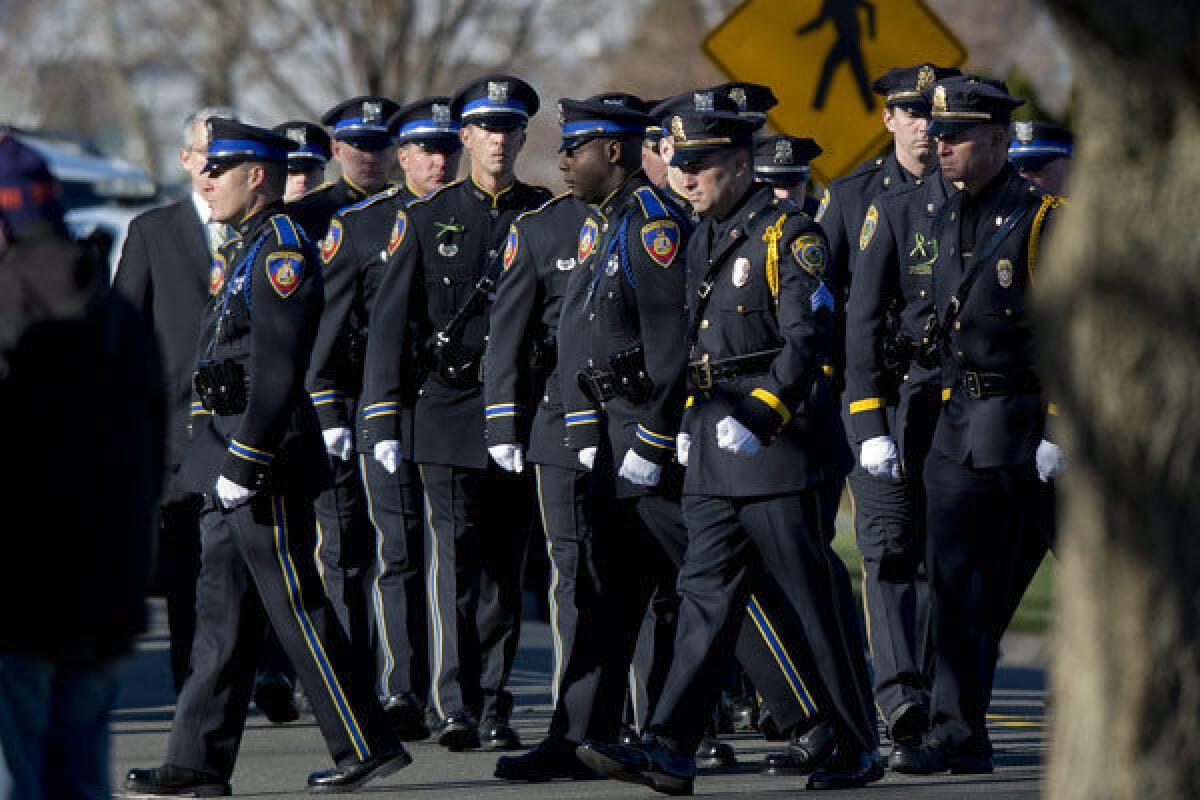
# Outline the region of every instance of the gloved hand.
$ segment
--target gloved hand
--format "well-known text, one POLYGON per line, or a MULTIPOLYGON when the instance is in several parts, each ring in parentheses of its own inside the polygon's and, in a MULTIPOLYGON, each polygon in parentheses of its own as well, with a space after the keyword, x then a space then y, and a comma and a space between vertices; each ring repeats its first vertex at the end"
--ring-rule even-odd
POLYGON ((1065 465, 1065 458, 1061 447, 1043 438, 1038 445, 1035 456, 1036 466, 1040 480, 1045 483, 1056 477, 1061 472, 1065 465))
POLYGON ((374 459, 390 474, 395 474, 401 459, 400 450, 400 442, 397 440, 384 440, 375 444, 373 450, 374 459))
POLYGON ((254 491, 229 480, 223 476, 219 476, 215 488, 216 493, 219 501, 224 508, 231 509, 249 500, 254 491))
POLYGON ((323 429, 322 433, 327 452, 331 457, 344 461, 350 460, 353 453, 353 437, 351 429, 344 427, 323 429))
POLYGON ((593 469, 594 463, 598 448, 594 445, 580 450, 578 454, 578 459, 580 463, 590 471, 593 469))
POLYGON ((676 440, 676 460, 685 468, 688 464, 691 442, 691 436, 686 433, 678 433, 676 440))
POLYGON ((524 465, 523 449, 520 445, 512 444, 502 444, 489 447, 488 451, 493 461, 504 470, 515 473, 522 473, 524 465))
POLYGON ((897 482, 901 481, 901 473, 898 450, 895 442, 889 434, 868 439, 862 443, 860 455, 860 464, 871 476, 882 479, 890 479, 897 482))
POLYGON ((761 447, 761 443, 757 436, 732 416, 726 416, 718 422, 715 429, 718 447, 728 452, 739 455, 750 456, 755 455, 761 447))
POLYGON ((619 476, 636 485, 643 486, 656 486, 661 477, 662 467, 649 461, 630 449, 626 453, 618 473, 619 476))

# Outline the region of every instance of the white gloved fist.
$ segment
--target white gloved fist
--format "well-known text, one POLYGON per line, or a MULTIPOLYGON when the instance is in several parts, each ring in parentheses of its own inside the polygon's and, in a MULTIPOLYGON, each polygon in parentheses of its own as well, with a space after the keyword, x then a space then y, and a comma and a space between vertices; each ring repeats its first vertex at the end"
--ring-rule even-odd
POLYGON ((867 439, 862 443, 860 455, 860 464, 871 476, 881 479, 890 479, 897 482, 901 481, 901 471, 897 446, 891 436, 885 435, 867 439))
POLYGON ((691 444, 691 436, 686 433, 679 433, 676 438, 676 458, 679 464, 686 467, 688 462, 691 444))
POLYGON ((1036 467, 1040 480, 1045 483, 1056 477, 1061 472, 1065 465, 1065 458, 1061 447, 1043 438, 1038 445, 1035 456, 1036 467))
POLYGON ((322 434, 327 452, 331 457, 344 461, 350 460, 353 453, 353 435, 350 428, 339 427, 322 430, 322 434))
POLYGON ((592 471, 598 448, 594 445, 580 450, 578 454, 578 460, 587 470, 592 471))
POLYGON ((755 455, 761 447, 761 443, 757 436, 732 416, 726 416, 716 424, 716 442, 721 449, 734 454, 748 456, 755 455))
POLYGON ((373 450, 373 454, 376 461, 390 474, 396 474, 400 460, 400 442, 397 440, 384 440, 375 444, 373 450))
POLYGON ((618 473, 619 476, 636 485, 643 486, 654 486, 658 484, 662 473, 662 467, 646 459, 630 449, 626 453, 618 473))
POLYGON ((219 476, 215 488, 217 497, 222 506, 227 509, 232 509, 248 500, 255 492, 222 476, 219 476))
POLYGON ((489 447, 488 451, 493 461, 505 471, 519 473, 523 472, 524 462, 523 449, 520 445, 512 444, 502 444, 489 447))

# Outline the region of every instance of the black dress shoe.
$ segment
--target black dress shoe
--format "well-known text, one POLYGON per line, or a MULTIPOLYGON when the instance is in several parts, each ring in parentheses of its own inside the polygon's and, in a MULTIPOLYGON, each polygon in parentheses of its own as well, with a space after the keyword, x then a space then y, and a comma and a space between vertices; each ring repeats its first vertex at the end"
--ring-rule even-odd
POLYGON ((696 752, 695 759, 697 768, 708 769, 718 769, 736 766, 737 762, 735 752, 731 746, 712 737, 707 737, 701 740, 696 752))
POLYGON ((810 775, 806 788, 810 790, 841 789, 860 788, 882 779, 884 775, 884 769, 877 751, 862 751, 839 745, 839 751, 830 762, 810 775))
POLYGON ((763 764, 763 773, 774 775, 805 775, 811 773, 820 767, 833 755, 837 742, 836 734, 832 723, 826 720, 822 720, 801 734, 793 735, 785 751, 766 754, 763 764))
POLYGON ((273 672, 264 672, 257 677, 254 688, 253 699, 257 708, 263 712, 270 722, 277 724, 292 722, 299 718, 299 712, 294 699, 294 691, 290 680, 283 673, 273 672))
POLYGON ((384 711, 397 737, 403 741, 416 741, 428 738, 430 734, 430 730, 426 723, 424 707, 416 696, 411 692, 404 692, 388 697, 384 704, 384 711))
POLYGON ((889 767, 897 773, 913 775, 925 775, 934 774, 945 771, 948 767, 945 755, 941 748, 934 743, 926 742, 920 746, 914 747, 898 744, 893 747, 893 751, 889 761, 889 767))
POLYGON ((973 736, 957 747, 945 749, 946 764, 951 774, 989 774, 994 771, 993 750, 989 739, 985 734, 973 736))
POLYGON ((516 750, 522 747, 519 735, 506 721, 494 719, 486 719, 479 729, 478 737, 482 748, 492 751, 516 750))
POLYGON ((478 749, 481 745, 477 720, 466 711, 457 711, 448 715, 438 733, 438 744, 452 751, 460 751, 468 749, 478 749))
POLYGON ((132 769, 126 774, 125 789, 136 794, 189 797, 209 797, 230 796, 232 792, 230 783, 219 776, 210 773, 193 770, 169 764, 149 769, 132 769))
POLYGON ((360 762, 314 773, 309 776, 307 782, 310 793, 330 793, 354 791, 373 779, 385 777, 411 764, 412 758, 402 746, 397 746, 360 762))
POLYGON ((920 746, 922 739, 929 730, 930 722, 927 710, 919 704, 914 702, 909 702, 900 707, 893 716, 888 726, 890 737, 894 743, 912 748, 920 746))
POLYGON ((759 712, 758 725, 758 729, 767 741, 784 741, 789 738, 786 732, 780 729, 770 712, 769 708, 764 706, 759 712))
POLYGON ((645 786, 669 795, 692 795, 695 773, 695 760, 674 752, 655 742, 647 741, 635 746, 628 746, 601 742, 585 741, 576 751, 580 761, 604 777, 645 786))
POLYGON ((555 738, 545 740, 532 750, 520 756, 511 756, 501 757, 497 760, 494 777, 505 780, 533 782, 544 782, 558 779, 579 780, 592 780, 598 777, 592 770, 583 765, 575 754, 576 744, 555 738))
POLYGON ((627 725, 623 725, 618 736, 618 742, 623 745, 632 746, 639 744, 641 740, 640 736, 635 729, 627 725))

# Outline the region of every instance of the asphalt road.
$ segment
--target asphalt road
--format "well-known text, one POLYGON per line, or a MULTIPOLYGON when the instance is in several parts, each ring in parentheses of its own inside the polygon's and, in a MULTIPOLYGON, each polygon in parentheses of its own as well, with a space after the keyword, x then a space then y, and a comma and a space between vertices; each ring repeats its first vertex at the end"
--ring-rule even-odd
MULTIPOLYGON (((916 778, 889 773, 883 781, 863 790, 838 793, 838 798, 940 798, 983 797, 996 800, 1039 797, 1045 753, 1044 698, 1045 677, 1036 640, 1007 639, 990 718, 998 770, 990 776, 916 778)), ((410 767, 361 791, 366 796, 393 793, 429 800, 440 798, 657 798, 650 789, 605 781, 540 784, 509 784, 492 777, 496 755, 487 753, 451 754, 429 741, 409 745, 415 761, 410 767)), ((114 789, 121 798, 124 773, 131 767, 157 766, 164 757, 173 709, 165 633, 159 613, 157 626, 141 640, 137 653, 126 663, 113 728, 114 789)), ((239 796, 279 799, 307 797, 304 781, 310 772, 332 766, 311 715, 289 725, 275 726, 252 710, 233 780, 233 790, 239 796)), ((548 685, 552 648, 546 625, 526 623, 511 687, 517 699, 513 722, 527 746, 537 743, 546 729, 550 712, 548 685)), ((727 737, 737 752, 740 766, 721 773, 700 773, 695 794, 714 797, 773 798, 804 790, 805 778, 760 775, 757 765, 764 754, 779 746, 754 735, 727 737)))

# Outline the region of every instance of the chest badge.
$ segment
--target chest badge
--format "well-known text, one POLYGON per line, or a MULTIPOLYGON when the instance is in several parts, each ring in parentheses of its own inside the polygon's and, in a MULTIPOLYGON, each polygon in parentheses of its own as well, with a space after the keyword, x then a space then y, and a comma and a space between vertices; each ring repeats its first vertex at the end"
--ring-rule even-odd
POLYGON ((749 259, 745 257, 738 257, 734 263, 731 278, 732 283, 735 288, 740 288, 745 286, 749 281, 751 265, 749 259))
POLYGON ((578 263, 584 263, 594 250, 599 232, 598 226, 595 220, 587 219, 581 229, 577 251, 577 259, 578 263))
POLYGON ((303 273, 304 261, 302 254, 292 251, 284 251, 268 255, 266 262, 266 268, 269 280, 272 286, 281 297, 286 299, 294 293, 300 284, 303 273))
POLYGON ((1008 259, 1000 259, 996 266, 998 283, 1001 287, 1006 289, 1012 286, 1014 274, 1014 270, 1012 262, 1008 259))
POLYGON ((458 245, 454 243, 447 243, 443 242, 438 245, 438 251, 440 255, 447 258, 451 258, 457 255, 459 251, 458 245))
POLYGON ((568 258, 566 259, 557 259, 556 266, 559 271, 571 271, 576 265, 576 258, 568 258))

